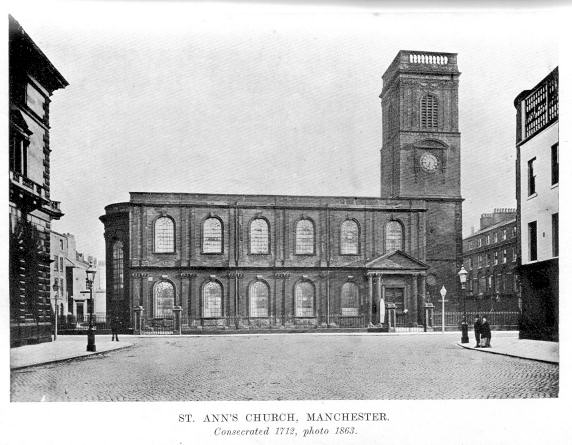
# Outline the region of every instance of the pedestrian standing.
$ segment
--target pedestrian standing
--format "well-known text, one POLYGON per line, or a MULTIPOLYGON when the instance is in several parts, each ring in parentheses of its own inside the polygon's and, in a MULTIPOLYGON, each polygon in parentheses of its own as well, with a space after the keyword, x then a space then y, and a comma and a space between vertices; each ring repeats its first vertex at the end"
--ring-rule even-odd
POLYGON ((482 347, 486 348, 491 347, 491 331, 490 326, 485 316, 482 319, 481 327, 480 331, 482 340, 481 341, 482 347))
POLYGON ((112 320, 111 325, 112 337, 112 341, 119 341, 118 336, 118 332, 120 328, 120 322, 119 317, 115 316, 112 320))
POLYGON ((478 348, 480 347, 481 331, 481 320, 479 315, 478 314, 475 318, 474 327, 474 332, 476 344, 475 347, 478 348))

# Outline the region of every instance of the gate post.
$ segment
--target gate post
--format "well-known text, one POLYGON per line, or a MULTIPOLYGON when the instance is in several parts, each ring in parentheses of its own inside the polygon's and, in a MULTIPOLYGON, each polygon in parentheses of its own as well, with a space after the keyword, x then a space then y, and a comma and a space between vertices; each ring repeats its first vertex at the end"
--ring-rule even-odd
POLYGON ((387 316, 388 332, 392 332, 395 331, 396 323, 396 304, 394 303, 387 303, 386 306, 387 312, 387 316))
MULTIPOLYGON (((424 330, 426 333, 428 329, 429 330, 433 331, 433 317, 434 305, 431 303, 425 303, 424 307, 425 309, 424 330)), ((444 318, 444 313, 442 315, 444 318)))
POLYGON ((180 306, 176 306, 173 308, 175 323, 174 330, 175 334, 180 335, 181 335, 181 317, 182 307, 180 306))
POLYGON ((142 306, 136 306, 134 309, 135 317, 134 330, 134 334, 141 335, 142 331, 142 317, 144 309, 142 306))

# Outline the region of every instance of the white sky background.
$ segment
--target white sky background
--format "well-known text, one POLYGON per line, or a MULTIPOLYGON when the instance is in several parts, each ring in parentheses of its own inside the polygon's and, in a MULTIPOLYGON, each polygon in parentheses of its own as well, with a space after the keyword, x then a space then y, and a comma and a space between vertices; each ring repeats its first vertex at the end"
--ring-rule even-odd
POLYGON ((43 9, 14 6, 10 11, 71 85, 55 93, 51 107, 51 199, 62 201, 65 216, 52 226, 56 231, 75 233, 79 251, 104 257, 103 225, 98 219, 107 204, 129 200, 129 191, 374 196, 380 195, 379 150, 381 146, 381 76, 400 49, 457 52, 460 72, 460 115, 464 233, 469 235, 471 226, 478 228, 480 214, 498 207, 515 207, 515 111, 512 100, 523 90, 532 87, 558 65, 558 36, 554 21, 558 10, 503 12, 498 10, 451 13, 397 13, 318 8, 264 9, 265 14, 228 6, 218 10, 179 3, 77 3, 43 9))

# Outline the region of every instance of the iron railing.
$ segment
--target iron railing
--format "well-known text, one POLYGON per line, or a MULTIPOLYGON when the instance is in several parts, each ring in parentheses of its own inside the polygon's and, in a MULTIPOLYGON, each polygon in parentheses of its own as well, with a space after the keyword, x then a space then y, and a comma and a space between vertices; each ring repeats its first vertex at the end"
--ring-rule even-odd
MULTIPOLYGON (((468 311, 465 313, 461 311, 445 311, 445 327, 458 327, 461 325, 464 315, 466 315, 466 320, 470 327, 473 325, 476 316, 486 317, 486 318, 490 325, 494 327, 513 328, 518 328, 520 316, 520 312, 516 311, 479 312, 473 311, 468 311)), ((433 326, 437 328, 442 326, 442 312, 435 311, 433 315, 433 326)))
MULTIPOLYGON (((58 334, 65 334, 86 333, 89 327, 89 314, 82 316, 64 315, 58 316, 58 334)), ((111 332, 111 321, 104 315, 93 315, 93 326, 96 332, 102 334, 111 332)))
POLYGON ((366 328, 366 319, 365 315, 350 316, 334 315, 327 316, 323 315, 316 317, 295 317, 291 316, 283 317, 257 317, 231 316, 212 318, 203 318, 193 319, 184 314, 181 317, 182 331, 197 329, 232 329, 236 330, 247 329, 266 329, 286 327, 287 328, 301 328, 305 329, 330 327, 333 328, 366 328))
MULTIPOLYGON (((350 328, 366 328, 366 323, 365 316, 363 315, 352 316, 338 315, 329 315, 329 327, 350 328)), ((322 315, 321 320, 327 324, 328 318, 322 315)))
POLYGON ((175 333, 175 321, 173 316, 169 317, 158 317, 143 319, 142 321, 141 334, 160 335, 166 335, 175 333))
MULTIPOLYGON (((252 318, 241 316, 230 316, 215 318, 204 318, 192 319, 186 314, 181 314, 181 329, 182 333, 198 330, 218 330, 293 329, 336 328, 353 329, 367 328, 367 320, 365 315, 345 316, 334 314, 329 316, 323 315, 316 317, 268 317, 252 318)), ((466 311, 466 322, 472 327, 476 315, 485 316, 491 327, 498 329, 518 329, 520 313, 516 311, 494 311, 486 312, 466 311)), ((141 325, 141 333, 159 335, 177 333, 175 316, 155 318, 143 318, 141 325)), ((86 334, 89 326, 89 314, 78 317, 70 315, 64 316, 58 316, 58 334, 86 334)), ((419 328, 414 317, 411 313, 396 312, 395 327, 399 329, 414 330, 419 328)), ((93 315, 93 325, 97 334, 106 334, 111 332, 111 320, 104 315, 93 315)), ((460 311, 445 311, 445 328, 459 328, 463 319, 464 312, 460 311)), ((442 315, 441 311, 434 311, 432 319, 432 328, 437 329, 442 326, 442 315)), ((119 327, 119 333, 132 332, 131 326, 124 324, 119 327)))

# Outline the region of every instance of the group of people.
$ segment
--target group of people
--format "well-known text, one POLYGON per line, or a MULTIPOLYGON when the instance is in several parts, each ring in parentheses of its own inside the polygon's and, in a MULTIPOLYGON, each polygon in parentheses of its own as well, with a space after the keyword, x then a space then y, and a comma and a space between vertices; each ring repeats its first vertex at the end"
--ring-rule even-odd
POLYGON ((475 348, 487 348, 491 347, 491 329, 486 317, 476 316, 474 324, 474 332, 476 343, 475 348))

